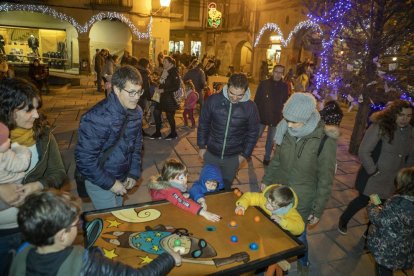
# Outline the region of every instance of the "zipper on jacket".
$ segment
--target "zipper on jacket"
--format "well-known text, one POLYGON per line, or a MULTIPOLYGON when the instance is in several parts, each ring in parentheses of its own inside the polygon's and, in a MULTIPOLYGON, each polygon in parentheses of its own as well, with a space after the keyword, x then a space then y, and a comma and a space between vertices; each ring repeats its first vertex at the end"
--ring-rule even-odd
POLYGON ((224 152, 225 150, 227 137, 229 125, 230 124, 230 120, 232 109, 232 104, 230 101, 230 106, 228 115, 227 120, 226 126, 224 139, 222 152, 221 157, 222 160, 224 156, 224 152))

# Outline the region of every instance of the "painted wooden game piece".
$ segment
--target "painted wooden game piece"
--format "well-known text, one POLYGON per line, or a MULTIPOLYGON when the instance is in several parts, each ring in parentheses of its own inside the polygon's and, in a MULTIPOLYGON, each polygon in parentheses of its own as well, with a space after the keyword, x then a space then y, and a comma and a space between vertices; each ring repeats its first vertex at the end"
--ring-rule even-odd
POLYGON ((238 242, 238 237, 234 235, 232 235, 231 238, 231 242, 235 243, 238 242))
POLYGON ((258 248, 258 247, 257 243, 253 242, 249 244, 249 248, 252 250, 257 250, 258 248))
POLYGON ((255 216, 254 219, 255 222, 260 222, 260 217, 259 216, 255 216))

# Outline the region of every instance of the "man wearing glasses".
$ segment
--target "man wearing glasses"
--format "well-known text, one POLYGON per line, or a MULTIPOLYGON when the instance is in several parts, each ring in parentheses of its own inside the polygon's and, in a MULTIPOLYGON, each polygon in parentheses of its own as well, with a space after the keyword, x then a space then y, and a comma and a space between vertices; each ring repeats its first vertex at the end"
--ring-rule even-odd
POLYGON ((199 120, 199 125, 197 135, 197 144, 199 148, 199 154, 206 164, 214 164, 220 167, 222 174, 226 191, 231 190, 231 186, 241 163, 245 160, 250 157, 257 141, 259 132, 259 117, 257 108, 255 103, 250 100, 250 91, 248 87, 248 81, 245 74, 233 74, 230 77, 227 85, 223 88, 221 92, 210 96, 203 106, 199 120))
POLYGON ((123 197, 129 189, 134 187, 141 174, 142 122, 142 110, 138 105, 139 98, 143 94, 142 85, 142 78, 138 70, 131 66, 127 65, 116 70, 112 77, 112 91, 105 100, 100 102, 82 116, 78 133, 78 142, 75 152, 76 165, 78 170, 84 177, 86 190, 94 205, 95 209, 109 208, 122 206, 123 197))

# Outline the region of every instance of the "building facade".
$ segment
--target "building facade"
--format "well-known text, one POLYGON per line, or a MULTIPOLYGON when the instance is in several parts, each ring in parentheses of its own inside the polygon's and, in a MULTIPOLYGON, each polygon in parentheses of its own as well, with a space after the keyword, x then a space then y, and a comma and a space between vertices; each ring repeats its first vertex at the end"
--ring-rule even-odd
POLYGON ((37 54, 53 68, 68 69, 79 69, 79 73, 89 73, 92 68, 91 62, 96 49, 106 48, 113 54, 122 55, 124 50, 128 50, 133 56, 154 58, 155 53, 168 49, 170 21, 166 8, 160 6, 160 0, 73 0, 69 1, 59 0, 34 0, 32 1, 9 1, 0 3, 0 34, 3 38, 4 49, 9 61, 19 63, 28 63, 37 54), (36 50, 29 41, 32 37, 35 44, 36 50))

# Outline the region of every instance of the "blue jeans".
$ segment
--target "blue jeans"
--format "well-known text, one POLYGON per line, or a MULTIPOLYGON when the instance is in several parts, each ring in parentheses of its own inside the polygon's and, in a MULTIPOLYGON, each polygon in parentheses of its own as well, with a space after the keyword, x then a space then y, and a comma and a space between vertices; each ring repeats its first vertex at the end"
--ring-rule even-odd
POLYGON ((95 209, 104 209, 108 208, 121 207, 123 202, 123 197, 121 196, 117 196, 116 194, 109 190, 105 190, 87 180, 85 180, 85 187, 95 209))
POLYGON ((298 258, 298 262, 303 266, 301 267, 305 267, 309 266, 308 250, 307 233, 307 226, 305 223, 305 228, 304 232, 297 238, 305 245, 305 252, 303 256, 304 257, 298 258))
POLYGON ((19 247, 21 243, 22 237, 21 233, 17 231, 17 233, 10 234, 8 235, 0 236, 0 275, 6 275, 8 274, 8 270, 11 264, 12 259, 14 255, 14 253, 19 247))
MULTIPOLYGON (((274 139, 276 131, 276 126, 268 126, 268 130, 265 148, 265 153, 264 160, 270 160, 271 155, 273 147, 274 139)), ((260 124, 259 137, 261 137, 266 127, 266 125, 260 124)))

